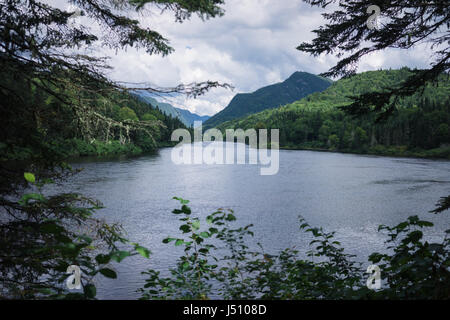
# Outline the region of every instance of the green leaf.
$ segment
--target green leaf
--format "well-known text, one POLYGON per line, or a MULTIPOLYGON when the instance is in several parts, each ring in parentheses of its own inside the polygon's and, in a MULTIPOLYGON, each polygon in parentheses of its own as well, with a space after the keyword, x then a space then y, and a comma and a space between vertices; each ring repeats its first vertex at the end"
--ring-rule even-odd
POLYGON ((24 173, 24 177, 28 182, 33 183, 35 183, 36 179, 35 180, 35 175, 31 173, 27 172, 24 173))
POLYGON ((105 264, 109 262, 111 258, 111 256, 110 255, 100 254, 96 256, 95 259, 97 262, 97 263, 101 264, 105 264))
POLYGON ((165 238, 162 242, 166 244, 176 240, 175 238, 165 238))
POLYGON ((108 268, 103 268, 98 271, 103 275, 108 278, 116 279, 117 277, 117 276, 116 272, 108 268))
POLYGON ((40 288, 38 289, 37 290, 37 291, 43 294, 49 295, 54 293, 54 291, 52 289, 48 288, 40 288))
POLYGON ((432 227, 434 224, 432 222, 426 221, 419 221, 418 225, 422 227, 432 227))
POLYGON ((209 238, 210 236, 211 235, 207 232, 201 232, 199 235, 203 238, 209 238))
POLYGON ((195 242, 198 244, 200 244, 205 240, 201 237, 197 237, 196 239, 195 237, 195 242))
POLYGON ((86 242, 87 244, 91 244, 93 240, 91 240, 93 239, 85 235, 80 235, 79 238, 80 239, 86 242))
POLYGON ((53 184, 55 183, 54 180, 53 180, 49 178, 46 178, 42 180, 43 184, 53 184))
POLYGON ((179 246, 183 244, 184 242, 185 241, 181 239, 177 239, 175 243, 175 246, 179 246))
POLYGON ((142 256, 146 258, 149 258, 150 256, 150 250, 146 248, 141 246, 138 246, 135 248, 138 253, 142 256))
POLYGON ((191 214, 191 210, 188 206, 184 205, 183 204, 181 211, 182 209, 182 212, 188 215, 191 214))
POLYGON ((23 195, 19 202, 22 205, 29 205, 27 204, 31 201, 29 200, 35 200, 40 202, 44 202, 45 201, 45 197, 44 199, 43 195, 36 193, 29 193, 31 194, 27 194, 23 195))
POLYGON ((217 233, 220 231, 216 228, 209 228, 210 233, 213 234, 217 233))
POLYGON ((423 237, 423 233, 421 231, 417 230, 408 234, 407 239, 409 239, 412 243, 417 242, 423 237))
POLYGON ((185 271, 189 268, 189 262, 185 261, 182 265, 182 270, 185 271))
POLYGON ((181 225, 179 229, 182 231, 184 232, 182 233, 189 233, 191 231, 191 227, 189 225, 185 224, 186 225, 181 225))
POLYGON ((309 224, 307 223, 303 223, 300 227, 300 229, 306 229, 304 228, 309 227, 309 224))
POLYGON ((192 227, 194 230, 198 230, 200 227, 200 221, 198 220, 194 220, 192 223, 192 227))
POLYGON ((111 259, 115 261, 120 263, 122 260, 131 255, 131 253, 127 251, 116 251, 111 255, 111 259))
POLYGON ((44 233, 51 233, 53 234, 62 233, 65 229, 62 227, 53 222, 49 222, 51 223, 45 223, 40 226, 40 230, 44 233))
POLYGON ((380 262, 383 257, 383 255, 379 253, 372 253, 369 257, 369 261, 374 262, 372 263, 376 263, 380 262))
POLYGON ((96 289, 95 285, 91 284, 87 284, 89 285, 84 286, 83 290, 85 295, 89 298, 94 299, 96 295, 96 289))
POLYGON ((225 220, 230 221, 235 221, 236 219, 236 217, 232 214, 228 214, 225 219, 225 220))
POLYGON ((189 203, 191 201, 187 200, 177 197, 173 197, 173 199, 180 201, 180 203, 184 205, 189 203))
POLYGON ((404 230, 409 224, 406 220, 405 222, 403 222, 397 225, 396 228, 400 230, 404 230))

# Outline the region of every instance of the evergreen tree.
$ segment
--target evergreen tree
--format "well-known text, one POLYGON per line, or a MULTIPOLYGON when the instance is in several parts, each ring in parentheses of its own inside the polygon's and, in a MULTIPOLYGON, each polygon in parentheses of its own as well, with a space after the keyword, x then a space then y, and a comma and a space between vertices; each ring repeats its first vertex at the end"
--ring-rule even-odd
MULTIPOLYGON (((431 1, 415 0, 404 0, 400 1, 382 0, 339 1, 335 0, 303 0, 307 3, 324 8, 333 3, 337 3, 339 7, 335 12, 322 14, 328 23, 314 31, 317 37, 310 43, 299 44, 298 49, 316 56, 325 53, 336 53, 339 57, 345 56, 323 76, 348 76, 355 73, 357 64, 362 57, 374 52, 390 48, 407 50, 427 41, 434 50, 435 61, 430 68, 422 70, 415 70, 411 76, 400 84, 392 88, 387 87, 382 90, 363 94, 353 97, 354 103, 344 108, 348 113, 355 115, 366 114, 372 112, 378 114, 378 120, 385 119, 394 113, 397 103, 402 98, 411 96, 421 90, 430 82, 437 82, 444 72, 448 78, 450 66, 450 7, 447 0, 435 0, 431 1), (383 21, 378 28, 368 28, 367 22, 369 17, 366 10, 372 5, 377 5, 381 10, 383 21)), ((450 201, 450 195, 445 200, 450 201)))
MULTIPOLYGON (((204 18, 220 16, 222 0, 191 1, 187 0, 74 0, 68 1, 78 9, 60 9, 41 1, 31 0, 0 0, 0 219, 0 298, 95 298, 96 291, 91 279, 98 274, 111 278, 116 278, 115 272, 104 266, 111 261, 121 261, 128 256, 138 254, 148 258, 149 250, 125 239, 119 226, 107 224, 93 217, 94 211, 102 206, 98 202, 78 194, 68 193, 48 196, 43 191, 43 185, 61 180, 70 173, 48 132, 49 127, 60 136, 77 129, 77 134, 88 140, 95 139, 95 128, 107 128, 105 141, 110 134, 120 132, 120 137, 129 140, 132 129, 146 130, 161 126, 159 121, 138 121, 134 110, 130 121, 129 114, 118 121, 113 118, 120 115, 121 101, 125 92, 133 89, 112 81, 104 74, 109 68, 105 59, 86 55, 87 50, 95 44, 118 50, 130 47, 139 48, 150 54, 167 55, 173 51, 168 40, 156 31, 141 26, 140 22, 131 17, 131 13, 151 6, 174 12, 176 22, 182 22, 195 13, 204 18), (71 264, 82 268, 82 293, 68 294, 64 284, 67 268, 71 264), (94 28, 72 22, 79 15, 87 17, 101 28, 94 28), (99 254, 93 255, 92 249, 96 249, 99 254), (20 157, 27 161, 17 161, 20 157)), ((210 88, 222 85, 216 82, 208 81, 170 88, 147 87, 138 89, 154 92, 179 92, 194 96, 204 93, 210 88)), ((172 118, 171 127, 180 126, 172 118)), ((134 103, 128 94, 127 99, 134 103)))
POLYGON ((299 44, 298 49, 316 56, 325 53, 334 53, 341 58, 339 62, 327 72, 322 75, 327 76, 347 76, 355 74, 358 61, 363 57, 371 53, 389 48, 393 48, 407 50, 425 42, 431 44, 432 48, 436 48, 434 53, 435 61, 429 69, 421 70, 415 70, 411 76, 399 85, 388 87, 381 91, 368 93, 354 97, 354 103, 344 109, 348 112, 357 115, 372 112, 376 112, 381 120, 393 114, 397 103, 400 98, 412 95, 429 83, 437 80, 442 73, 448 73, 450 66, 450 48, 448 40, 450 36, 450 7, 447 0, 436 0, 432 1, 412 0, 399 1, 383 0, 338 1, 334 0, 303 0, 313 6, 320 6, 324 8, 333 3, 337 3, 338 7, 334 12, 322 14, 327 21, 326 25, 314 31, 316 38, 309 43, 299 44), (367 23, 370 15, 366 10, 372 5, 377 5, 381 10, 382 20, 378 28, 369 28, 367 23))

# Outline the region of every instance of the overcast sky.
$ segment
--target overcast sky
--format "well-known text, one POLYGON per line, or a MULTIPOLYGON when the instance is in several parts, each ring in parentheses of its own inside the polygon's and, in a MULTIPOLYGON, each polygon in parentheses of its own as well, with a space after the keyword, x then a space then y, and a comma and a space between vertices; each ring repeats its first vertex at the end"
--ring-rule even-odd
MULTIPOLYGON (((161 14, 157 11, 139 18, 143 25, 151 27, 170 40, 175 52, 165 57, 155 55, 151 56, 142 51, 132 49, 116 52, 101 48, 100 53, 111 57, 110 64, 114 67, 109 76, 115 80, 131 82, 150 82, 159 86, 174 86, 180 83, 186 83, 213 80, 230 83, 235 86, 235 91, 216 89, 198 99, 171 98, 170 103, 201 115, 213 115, 225 107, 236 93, 253 91, 263 86, 282 81, 296 71, 304 71, 317 74, 328 70, 338 60, 331 56, 312 57, 295 49, 301 42, 311 40, 314 35, 311 31, 323 23, 321 15, 323 9, 313 8, 299 0, 226 0, 224 17, 216 18, 204 22, 196 16, 181 24, 175 22, 174 16, 169 12, 161 14)), ((427 67, 430 62, 430 50, 423 46, 408 52, 393 50, 374 54, 363 59, 359 66, 359 71, 376 70, 380 68, 419 67, 427 67)), ((47 2, 62 4, 65 0, 52 0, 47 2)))

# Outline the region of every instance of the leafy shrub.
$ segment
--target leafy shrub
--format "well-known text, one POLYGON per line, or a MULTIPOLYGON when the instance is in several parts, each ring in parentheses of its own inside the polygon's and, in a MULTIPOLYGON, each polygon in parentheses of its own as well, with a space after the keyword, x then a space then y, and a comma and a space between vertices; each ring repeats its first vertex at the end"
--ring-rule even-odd
POLYGON ((139 290, 142 294, 142 299, 207 299, 213 297, 219 297, 225 299, 450 299, 450 264, 449 253, 450 245, 449 230, 447 230, 442 243, 429 243, 422 240, 423 234, 422 229, 432 226, 431 222, 419 220, 416 215, 394 227, 380 226, 380 230, 388 231, 388 253, 372 253, 368 260, 379 265, 385 286, 379 290, 373 291, 367 288, 367 275, 361 264, 356 262, 353 256, 346 253, 338 241, 334 240, 335 232, 327 233, 321 228, 314 228, 300 218, 300 229, 313 235, 313 239, 310 243, 310 250, 305 253, 308 259, 300 259, 298 250, 288 248, 276 254, 267 254, 261 246, 259 250, 251 250, 249 241, 253 235, 251 225, 234 229, 230 226, 236 219, 232 210, 219 209, 203 221, 193 216, 187 200, 175 198, 180 201, 182 207, 172 212, 180 217, 182 236, 165 238, 162 242, 184 247, 184 255, 177 260, 176 268, 170 269, 170 277, 161 277, 159 271, 151 270, 144 272, 148 277, 144 286, 139 290))
POLYGON ((47 196, 42 192, 43 185, 54 182, 48 179, 38 180, 33 173, 25 173, 24 176, 28 183, 30 192, 23 193, 17 200, 3 200, 2 205, 8 214, 4 215, 0 230, 0 298, 15 299, 93 299, 96 295, 96 289, 93 278, 99 275, 110 278, 116 278, 117 274, 109 264, 113 261, 120 262, 127 257, 138 254, 148 258, 150 251, 136 243, 132 243, 124 237, 122 228, 116 224, 108 224, 94 217, 94 211, 102 207, 100 203, 75 193, 66 193, 47 196), (80 266, 82 292, 68 292, 65 283, 68 277, 67 268, 72 265, 80 266))

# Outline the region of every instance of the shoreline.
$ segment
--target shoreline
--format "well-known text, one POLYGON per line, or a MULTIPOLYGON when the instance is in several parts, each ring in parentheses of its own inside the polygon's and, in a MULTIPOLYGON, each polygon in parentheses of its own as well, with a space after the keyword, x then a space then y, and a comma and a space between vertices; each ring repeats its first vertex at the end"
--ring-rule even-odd
POLYGON ((395 158, 414 158, 418 159, 439 160, 445 160, 450 161, 450 148, 442 148, 426 150, 417 151, 391 152, 377 152, 373 151, 361 152, 349 150, 333 150, 320 148, 302 147, 280 147, 280 150, 302 151, 325 152, 345 154, 351 154, 365 156, 363 155, 370 156, 388 157, 395 158), (445 154, 444 156, 429 154, 433 152, 433 151, 439 154, 439 151, 445 154))
MULTIPOLYGON (((373 156, 391 158, 409 158, 433 160, 450 161, 450 148, 443 148, 415 151, 410 151, 406 150, 401 152, 396 152, 392 150, 389 152, 377 152, 369 150, 367 152, 347 150, 333 150, 321 148, 304 147, 296 146, 284 146, 279 148, 280 150, 295 151, 302 151, 323 152, 343 154, 350 154, 364 156, 373 156), (444 154, 444 156, 439 156, 439 154, 444 154)), ((79 156, 73 156, 68 158, 67 161, 72 163, 96 161, 120 160, 131 159, 148 155, 156 155, 160 149, 171 148, 175 146, 168 143, 163 143, 153 150, 151 151, 147 151, 136 154, 124 153, 114 154, 79 156)))

